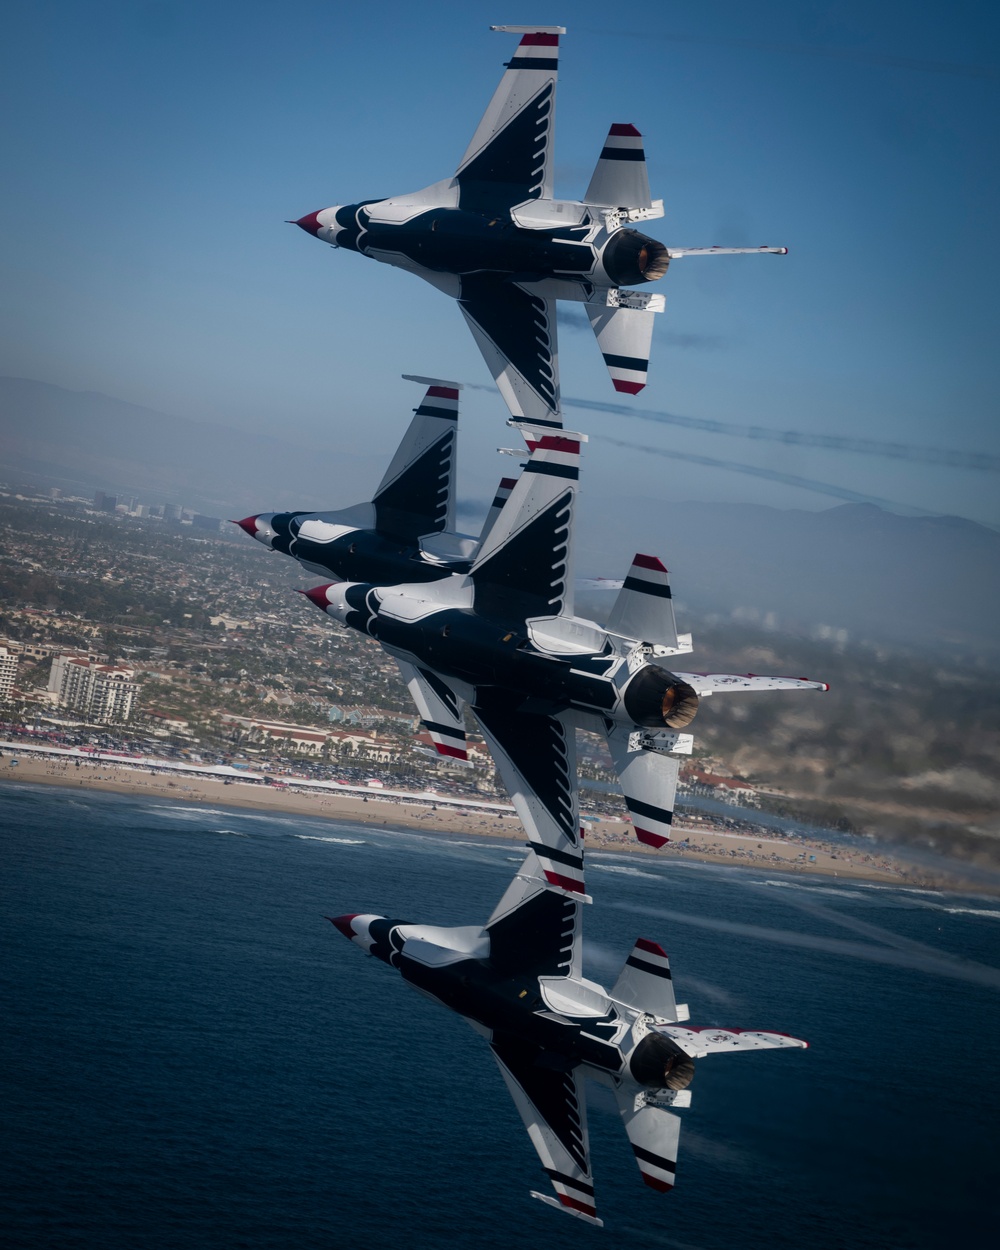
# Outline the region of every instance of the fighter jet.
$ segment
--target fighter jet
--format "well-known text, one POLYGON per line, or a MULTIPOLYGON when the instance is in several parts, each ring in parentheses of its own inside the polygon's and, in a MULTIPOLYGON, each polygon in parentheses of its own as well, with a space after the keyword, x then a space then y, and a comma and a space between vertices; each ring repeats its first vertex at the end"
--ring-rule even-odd
POLYGON ((437 927, 367 914, 351 914, 330 918, 338 930, 362 949, 398 970, 410 985, 461 1015, 486 1039, 555 1194, 531 1191, 531 1197, 600 1227, 590 1162, 584 1081, 587 1077, 612 1089, 644 1183, 663 1193, 674 1186, 681 1120, 671 1110, 690 1106, 695 1061, 710 1054, 767 1048, 802 1048, 808 1043, 780 1033, 688 1024, 688 1008, 676 1003, 668 955, 657 942, 639 938, 611 991, 581 976, 581 903, 550 887, 534 853, 529 854, 484 927, 437 927))
POLYGON ((680 756, 692 752, 692 735, 680 732, 695 718, 702 697, 735 690, 828 689, 825 683, 798 678, 672 671, 657 662, 691 652, 691 636, 678 634, 666 566, 655 556, 636 555, 605 626, 573 614, 572 548, 582 434, 553 431, 530 439, 531 455, 467 573, 452 573, 437 580, 397 584, 339 581, 301 592, 329 615, 377 640, 396 661, 438 753, 467 759, 464 706, 471 707, 549 884, 579 895, 583 890, 583 851, 576 812, 576 727, 604 733, 639 841, 658 847, 669 841, 680 756))
POLYGON ((233 522, 266 547, 294 557, 307 572, 352 580, 416 582, 441 578, 455 571, 467 572, 480 542, 493 524, 515 481, 503 477, 479 538, 454 532, 457 447, 456 438, 461 383, 411 375, 403 375, 406 380, 422 383, 428 388, 371 502, 336 511, 314 512, 300 511, 258 514, 233 522))
POLYGON ((663 200, 651 200, 642 135, 632 124, 612 124, 582 201, 554 199, 553 145, 559 38, 565 27, 505 25, 490 28, 523 36, 454 176, 412 193, 334 206, 310 213, 293 222, 318 239, 414 273, 457 300, 511 414, 544 426, 561 426, 555 300, 582 301, 616 390, 636 395, 646 383, 654 314, 664 310, 664 296, 630 288, 663 278, 671 261, 687 256, 760 252, 786 254, 787 248, 668 247, 635 229, 635 224, 663 216, 663 200))

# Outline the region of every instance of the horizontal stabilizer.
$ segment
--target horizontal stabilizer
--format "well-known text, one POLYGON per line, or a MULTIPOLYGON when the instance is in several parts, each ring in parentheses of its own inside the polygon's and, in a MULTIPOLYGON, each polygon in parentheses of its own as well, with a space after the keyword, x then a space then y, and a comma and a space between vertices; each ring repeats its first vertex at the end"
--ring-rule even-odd
POLYGON ((614 1000, 668 1021, 676 1020, 678 1016, 668 956, 659 944, 640 937, 636 942, 611 993, 614 1000))
POLYGON ((801 690, 812 689, 823 691, 829 690, 829 685, 823 682, 800 678, 746 674, 686 673, 676 673, 677 678, 691 686, 699 696, 731 691, 801 690))
POLYGON ((609 630, 628 639, 675 648, 679 645, 668 571, 661 561, 655 556, 636 554, 607 622, 609 630))
POLYGON ((638 841, 655 848, 663 847, 670 839, 680 761, 655 751, 641 749, 631 750, 628 729, 616 728, 606 732, 608 745, 638 841))
POLYGON ((608 207, 649 208, 652 206, 642 136, 633 124, 616 124, 611 127, 584 198, 584 203, 608 207))
POLYGON ((459 389, 456 383, 434 381, 428 387, 374 497, 375 527, 378 532, 397 541, 414 542, 423 536, 454 529, 454 504, 456 461, 456 435, 459 389))
POLYGON ((750 1030, 710 1027, 693 1028, 675 1025, 653 1025, 654 1031, 664 1034, 692 1058, 699 1058, 714 1053, 727 1053, 744 1050, 780 1048, 808 1048, 808 1042, 782 1033, 750 1030))
POLYGON ((644 1182, 659 1192, 668 1192, 674 1186, 680 1134, 680 1120, 676 1115, 658 1108, 640 1103, 637 1110, 637 1101, 632 1093, 621 1087, 615 1091, 620 1113, 644 1182))
POLYGON ((616 391, 635 395, 646 386, 655 312, 650 310, 640 310, 623 306, 614 307, 595 303, 586 303, 585 308, 616 391))

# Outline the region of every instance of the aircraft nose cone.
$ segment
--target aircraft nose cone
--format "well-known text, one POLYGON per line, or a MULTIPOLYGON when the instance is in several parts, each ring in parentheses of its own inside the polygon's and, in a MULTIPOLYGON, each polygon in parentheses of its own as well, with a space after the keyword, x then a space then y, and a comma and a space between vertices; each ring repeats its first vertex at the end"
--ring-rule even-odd
POLYGON ((237 525, 252 538, 257 538, 257 516, 250 516, 240 520, 233 520, 230 522, 237 525))
POLYGON ((327 593, 328 587, 334 583, 330 583, 307 590, 298 591, 325 612, 329 604, 327 593))
POLYGON ((338 930, 342 934, 350 940, 354 940, 356 935, 352 926, 352 922, 359 913, 353 913, 351 914, 346 914, 336 917, 327 917, 330 921, 338 930))
POLYGON ((295 224, 308 233, 317 238, 321 225, 319 221, 320 210, 308 214, 296 220, 288 222, 291 224, 295 224))

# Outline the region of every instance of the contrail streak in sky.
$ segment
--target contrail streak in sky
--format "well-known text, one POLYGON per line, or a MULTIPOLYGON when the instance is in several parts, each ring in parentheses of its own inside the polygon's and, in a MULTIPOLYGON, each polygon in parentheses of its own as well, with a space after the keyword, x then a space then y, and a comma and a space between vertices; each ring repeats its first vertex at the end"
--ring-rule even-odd
POLYGON ((629 450, 741 473, 820 493, 850 502, 865 503, 915 516, 938 516, 942 514, 850 490, 845 488, 796 475, 727 460, 636 444, 602 435, 590 435, 592 440, 605 442, 629 450))
MULTIPOLYGON (((923 446, 848 436, 813 433, 689 416, 610 402, 563 396, 561 406, 643 420, 654 423, 743 438, 751 441, 779 443, 783 445, 809 447, 950 467, 1000 473, 1000 455, 923 446)), ((481 384, 465 383, 469 389, 492 392, 494 388, 481 384)))
POLYGON ((600 401, 563 397, 563 406, 635 418, 655 423, 744 438, 754 441, 777 442, 785 445, 811 447, 951 467, 1000 472, 1000 456, 984 453, 928 447, 848 436, 811 433, 694 417, 600 401))

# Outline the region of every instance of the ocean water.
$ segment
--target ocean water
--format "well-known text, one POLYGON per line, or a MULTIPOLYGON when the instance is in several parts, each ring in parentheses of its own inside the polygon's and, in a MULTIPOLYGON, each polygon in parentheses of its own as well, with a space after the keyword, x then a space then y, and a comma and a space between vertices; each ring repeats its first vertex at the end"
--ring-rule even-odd
POLYGON ((527 1196, 546 1181, 486 1046, 462 1021, 421 997, 339 935, 322 916, 365 910, 436 923, 481 923, 521 859, 516 845, 365 828, 133 797, 6 783, 0 787, 0 1118, 0 1241, 6 1247, 294 1250, 395 1245, 410 1250, 643 1244, 688 1250, 952 1247, 996 1231, 997 1047, 1000 1024, 1000 904, 987 900, 595 853, 589 862, 587 973, 607 984, 639 935, 660 940, 671 953, 676 987, 696 1022, 779 1029, 811 1040, 811 1050, 710 1057, 700 1063, 683 1123, 677 1188, 661 1196, 643 1187, 609 1095, 596 1088, 589 1107, 592 1153, 603 1232, 550 1210, 527 1196))

